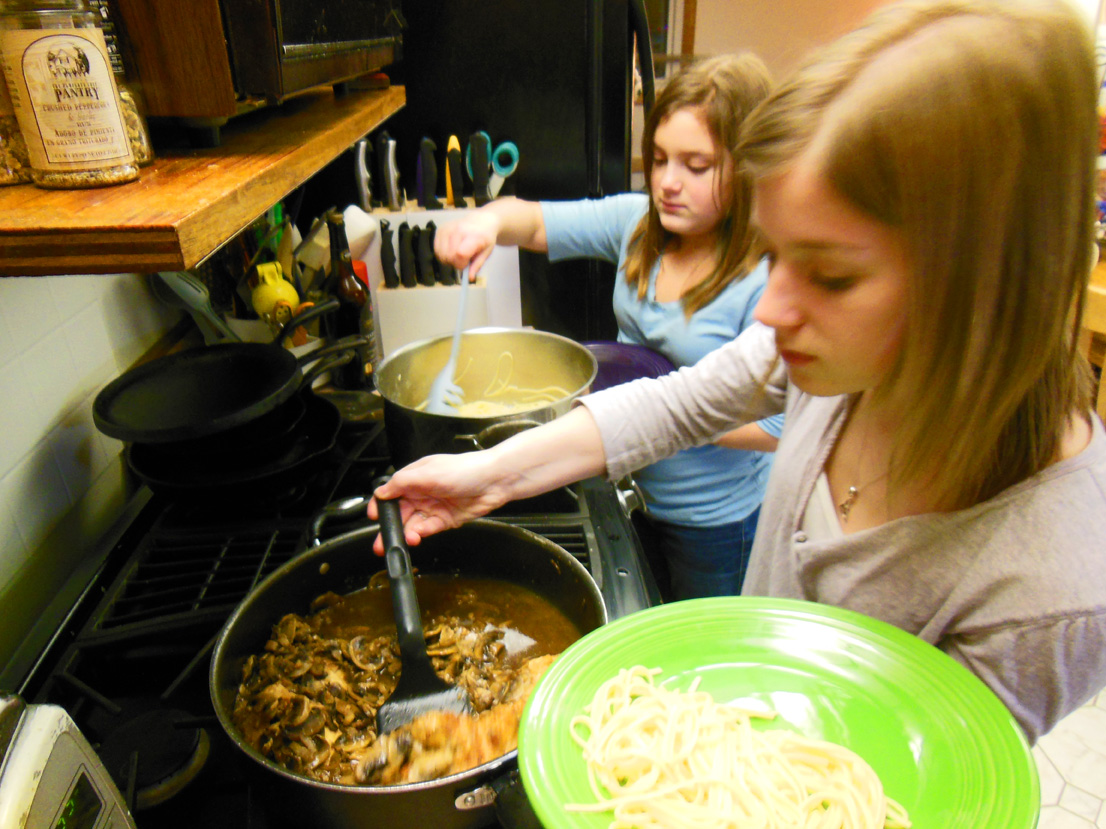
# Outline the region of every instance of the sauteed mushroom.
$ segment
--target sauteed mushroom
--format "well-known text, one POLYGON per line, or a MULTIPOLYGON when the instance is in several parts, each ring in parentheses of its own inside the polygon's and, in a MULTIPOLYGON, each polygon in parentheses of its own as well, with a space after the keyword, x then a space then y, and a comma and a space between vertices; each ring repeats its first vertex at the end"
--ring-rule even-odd
MULTIPOLYGON (((511 657, 504 641, 505 622, 483 612, 477 617, 439 616, 425 626, 428 651, 436 672, 467 689, 477 716, 444 720, 435 712, 378 739, 375 719, 377 707, 393 692, 401 667, 394 635, 378 634, 364 625, 333 625, 333 619, 341 617, 343 597, 327 592, 312 602, 312 616, 285 615, 275 624, 262 652, 245 660, 233 716, 248 743, 292 771, 326 782, 376 785, 429 780, 479 765, 516 747, 518 721, 526 696, 549 657, 526 661, 511 657)), ((468 602, 486 609, 491 606, 468 594, 468 602)))

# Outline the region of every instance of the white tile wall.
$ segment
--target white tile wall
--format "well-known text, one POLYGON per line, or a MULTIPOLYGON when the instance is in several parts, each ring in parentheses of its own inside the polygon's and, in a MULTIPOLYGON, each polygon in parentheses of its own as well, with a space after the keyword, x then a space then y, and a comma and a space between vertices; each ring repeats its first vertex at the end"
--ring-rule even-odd
MULTIPOLYGON (((64 580, 66 563, 80 560, 82 540, 91 543, 111 523, 110 507, 121 486, 119 455, 122 444, 99 433, 92 422, 91 405, 99 388, 124 371, 180 318, 180 312, 161 305, 148 290, 145 276, 133 274, 0 278, 0 607, 21 588, 45 544, 69 522, 78 526, 63 534, 76 549, 51 551, 54 580, 64 580)), ((17 629, 27 618, 14 619, 0 611, 0 667, 23 635, 17 629)), ((24 608, 38 598, 19 592, 19 603, 24 608)), ((44 592, 41 573, 36 575, 34 590, 44 592)))

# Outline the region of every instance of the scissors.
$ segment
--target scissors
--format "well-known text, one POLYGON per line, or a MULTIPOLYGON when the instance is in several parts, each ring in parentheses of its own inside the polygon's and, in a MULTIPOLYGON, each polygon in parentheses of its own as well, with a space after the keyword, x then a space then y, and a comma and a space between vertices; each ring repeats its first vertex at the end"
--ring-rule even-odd
MULTIPOLYGON (((492 173, 489 179, 488 186, 489 193, 492 198, 496 197, 506 179, 516 171, 519 161, 519 152, 517 146, 512 142, 506 141, 501 143, 488 153, 492 173)), ((472 179, 471 142, 466 148, 465 162, 467 171, 472 179)), ((475 134, 482 138, 486 146, 490 146, 491 142, 487 132, 480 131, 475 134)))

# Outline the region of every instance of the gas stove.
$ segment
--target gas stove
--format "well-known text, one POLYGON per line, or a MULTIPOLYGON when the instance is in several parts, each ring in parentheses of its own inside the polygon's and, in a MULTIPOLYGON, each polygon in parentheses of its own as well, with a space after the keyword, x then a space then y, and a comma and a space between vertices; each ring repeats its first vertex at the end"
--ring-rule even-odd
MULTIPOLYGON (((313 474, 279 491, 244 492, 233 500, 175 499, 141 489, 129 505, 125 519, 101 546, 103 565, 15 692, 27 703, 59 706, 72 718, 116 783, 140 829, 271 827, 274 821, 264 813, 245 766, 249 762, 224 734, 213 712, 207 685, 211 653, 224 622, 249 591, 278 567, 304 550, 313 535, 325 541, 366 522, 322 518, 324 507, 371 492, 373 479, 392 469, 382 423, 343 425, 334 448, 313 474)), ((594 577, 611 620, 661 602, 629 517, 634 492, 599 479, 591 479, 537 498, 516 502, 489 517, 545 536, 580 560, 594 577)))

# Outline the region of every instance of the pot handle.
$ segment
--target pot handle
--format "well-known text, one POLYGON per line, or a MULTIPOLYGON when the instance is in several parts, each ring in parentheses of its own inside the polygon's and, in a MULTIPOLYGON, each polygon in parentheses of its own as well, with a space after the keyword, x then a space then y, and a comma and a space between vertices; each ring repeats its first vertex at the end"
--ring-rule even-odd
POLYGON ((455 806, 462 811, 485 806, 491 803, 494 807, 498 821, 506 829, 544 829, 532 808, 524 790, 519 770, 515 767, 506 773, 495 778, 477 789, 458 796, 455 801, 455 806))
POLYGON ((362 496, 358 495, 326 505, 315 515, 309 530, 310 537, 307 542, 309 547, 317 547, 323 544, 320 537, 323 525, 331 518, 348 518, 365 514, 370 496, 362 496))
POLYGON ((492 447, 526 430, 542 425, 532 420, 512 420, 494 423, 474 434, 458 434, 454 436, 453 440, 468 449, 484 450, 492 447))

